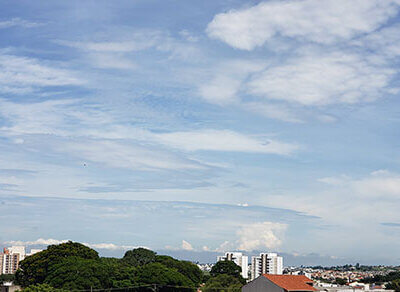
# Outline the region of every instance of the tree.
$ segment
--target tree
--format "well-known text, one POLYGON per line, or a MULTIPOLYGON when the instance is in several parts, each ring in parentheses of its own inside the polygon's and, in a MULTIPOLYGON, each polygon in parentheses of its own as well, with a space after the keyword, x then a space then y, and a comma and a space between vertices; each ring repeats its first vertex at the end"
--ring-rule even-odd
POLYGON ((43 283, 48 274, 48 270, 51 265, 55 265, 61 262, 66 258, 71 256, 86 259, 98 259, 99 257, 96 251, 82 244, 69 241, 69 242, 57 245, 51 245, 45 250, 25 258, 20 264, 20 269, 16 273, 16 283, 24 287, 30 286, 31 285, 43 283))
POLYGON ((22 290, 22 292, 67 292, 66 290, 58 289, 54 288, 47 284, 39 284, 35 285, 32 285, 27 287, 22 290))
POLYGON ((203 292, 217 292, 215 291, 224 292, 237 292, 241 291, 241 287, 243 286, 239 279, 233 276, 226 274, 221 274, 214 277, 207 281, 205 285, 202 289, 203 292))
POLYGON ((236 264, 232 261, 228 261, 224 260, 226 261, 218 261, 212 268, 210 272, 211 276, 214 277, 219 276, 217 275, 225 274, 233 276, 238 279, 239 279, 242 283, 243 279, 241 275, 241 267, 236 264))
POLYGON ((113 288, 121 288, 135 286, 137 285, 135 278, 136 268, 132 266, 126 265, 122 260, 115 258, 100 258, 100 260, 105 269, 109 272, 109 279, 113 288))
POLYGON ((156 253, 150 250, 143 248, 138 248, 126 252, 122 260, 127 264, 134 266, 141 266, 150 263, 155 262, 156 258, 156 253))
POLYGON ((386 285, 385 289, 395 290, 396 292, 400 291, 400 279, 395 279, 397 280, 394 280, 390 282, 386 285))
POLYGON ((336 278, 335 281, 335 283, 339 285, 343 285, 347 284, 347 280, 343 278, 336 278))
POLYGON ((13 274, 1 274, 0 277, 0 284, 4 282, 11 282, 15 280, 15 275, 13 274))
POLYGON ((180 261, 169 256, 161 255, 163 256, 157 256, 156 258, 156 262, 160 263, 169 268, 173 268, 188 278, 194 283, 198 285, 202 282, 203 277, 203 273, 198 267, 198 266, 190 262, 186 261, 180 261))
MULTIPOLYGON (((171 286, 187 287, 192 288, 186 291, 193 291, 195 287, 194 283, 189 279, 174 269, 168 268, 163 265, 159 263, 151 263, 146 265, 145 265, 138 268, 136 274, 136 281, 139 285, 148 284, 158 284, 162 286, 171 286)), ((163 291, 173 291, 173 289, 163 289, 163 291)), ((163 288, 169 288, 165 287, 163 288)))
POLYGON ((69 290, 81 290, 94 288, 95 289, 110 288, 112 284, 109 277, 110 271, 108 271, 106 267, 100 260, 90 259, 85 259, 77 257, 68 257, 57 264, 50 266, 48 270, 48 274, 44 281, 46 283, 55 288, 61 288, 69 290))

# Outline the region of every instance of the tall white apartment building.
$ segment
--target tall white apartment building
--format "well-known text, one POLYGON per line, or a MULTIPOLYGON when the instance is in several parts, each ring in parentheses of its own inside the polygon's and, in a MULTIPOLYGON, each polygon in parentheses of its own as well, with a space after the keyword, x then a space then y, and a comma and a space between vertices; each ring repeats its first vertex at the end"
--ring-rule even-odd
POLYGON ((20 246, 15 246, 8 248, 4 248, 3 253, 0 253, 0 274, 14 274, 17 270, 19 266, 19 262, 25 257, 25 248, 20 246))
POLYGON ((12 247, 4 248, 4 249, 2 253, 0 253, 0 275, 3 274, 13 274, 18 270, 20 261, 24 260, 26 257, 42 251, 43 250, 37 249, 31 249, 30 253, 26 254, 26 251, 24 246, 10 246, 12 247))
POLYGON ((263 274, 276 274, 281 275, 283 272, 283 258, 277 254, 275 253, 260 253, 260 255, 258 256, 254 256, 252 257, 251 268, 251 280, 253 280, 263 274))
POLYGON ((225 260, 232 261, 236 264, 241 267, 242 271, 241 274, 243 278, 247 279, 248 277, 248 256, 244 256, 241 252, 226 252, 224 256, 219 256, 217 257, 217 261, 223 261, 225 260))
POLYGON ((25 258, 26 254, 26 251, 24 246, 13 246, 6 248, 9 252, 11 254, 18 254, 20 255, 19 260, 21 261, 25 258))

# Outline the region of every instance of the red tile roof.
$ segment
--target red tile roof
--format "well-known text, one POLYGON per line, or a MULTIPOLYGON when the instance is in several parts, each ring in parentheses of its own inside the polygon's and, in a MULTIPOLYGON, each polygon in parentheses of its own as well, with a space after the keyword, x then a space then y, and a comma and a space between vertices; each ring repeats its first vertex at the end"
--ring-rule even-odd
POLYGON ((307 277, 303 275, 280 275, 264 274, 263 276, 282 288, 288 291, 317 291, 319 290, 313 287, 312 288, 313 281, 307 277))

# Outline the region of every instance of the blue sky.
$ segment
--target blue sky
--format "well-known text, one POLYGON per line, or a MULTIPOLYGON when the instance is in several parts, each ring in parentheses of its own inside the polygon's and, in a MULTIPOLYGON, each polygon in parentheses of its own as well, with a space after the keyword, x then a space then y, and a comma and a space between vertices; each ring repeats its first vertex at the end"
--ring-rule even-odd
POLYGON ((399 112, 400 2, 374 0, 192 1, 8 1, 0 0, 0 239, 4 245, 18 242, 33 246, 70 239, 87 243, 103 252, 121 252, 136 245, 174 252, 211 253, 229 250, 258 251, 278 251, 294 258, 361 262, 396 264, 399 260, 392 255, 400 252, 400 217, 398 213, 400 193, 399 112))

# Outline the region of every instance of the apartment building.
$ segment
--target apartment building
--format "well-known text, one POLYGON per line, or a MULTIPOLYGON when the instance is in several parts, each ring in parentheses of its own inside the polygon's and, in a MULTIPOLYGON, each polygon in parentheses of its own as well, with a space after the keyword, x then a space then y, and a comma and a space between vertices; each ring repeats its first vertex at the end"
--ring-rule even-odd
POLYGON ((223 261, 225 260, 232 261, 236 264, 241 267, 242 271, 241 274, 243 278, 247 279, 248 277, 248 256, 244 256, 241 252, 226 252, 224 256, 219 256, 217 257, 217 261, 223 261))
POLYGON ((251 266, 251 280, 255 279, 261 275, 265 274, 269 274, 282 275, 283 273, 283 258, 277 254, 275 253, 260 253, 260 255, 258 256, 254 256, 252 257, 251 266))
POLYGON ((0 253, 0 274, 14 274, 17 270, 19 266, 19 263, 22 257, 21 254, 17 253, 13 253, 13 252, 6 248, 5 247, 3 253, 0 253))
POLYGON ((4 248, 2 253, 0 253, 0 275, 3 274, 14 274, 17 270, 19 266, 20 261, 24 260, 26 256, 29 256, 39 252, 43 250, 39 249, 31 249, 30 253, 26 254, 26 251, 24 246, 10 246, 12 247, 4 248))

